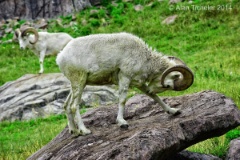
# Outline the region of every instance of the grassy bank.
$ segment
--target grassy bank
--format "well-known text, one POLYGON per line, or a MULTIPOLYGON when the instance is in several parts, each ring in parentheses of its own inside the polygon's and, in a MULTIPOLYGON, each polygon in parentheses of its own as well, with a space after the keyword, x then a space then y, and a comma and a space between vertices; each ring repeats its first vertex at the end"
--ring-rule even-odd
MULTIPOLYGON (((206 1, 195 1, 191 4, 185 2, 170 6, 167 1, 160 2, 156 1, 136 1, 130 2, 118 2, 113 4, 109 3, 102 7, 93 7, 76 14, 75 24, 69 25, 72 19, 72 16, 61 17, 64 27, 61 27, 55 20, 51 20, 49 28, 49 32, 66 32, 75 37, 98 33, 129 32, 139 36, 150 46, 166 54, 176 56, 182 59, 193 71, 195 75, 195 82, 188 90, 181 92, 166 92, 159 95, 170 96, 174 96, 193 93, 205 90, 214 90, 224 94, 233 99, 237 106, 240 106, 240 60, 239 56, 240 50, 240 2, 236 0, 230 1, 226 0, 206 1), (174 23, 170 25, 165 25, 161 23, 165 18, 172 15, 179 15, 174 23), (134 8, 138 3, 145 7, 142 11, 137 12, 134 8), (211 7, 205 10, 204 7, 211 7), (95 9, 96 12, 90 11, 95 9)), ((66 120, 64 116, 54 116, 47 119, 35 120, 28 122, 17 122, 11 123, 5 122, 0 124, 0 154, 0 159, 16 159, 16 157, 24 159, 47 143, 61 131, 66 124, 66 120)), ((38 73, 39 65, 37 57, 29 50, 20 50, 17 44, 2 44, 0 47, 0 86, 9 81, 14 80, 25 74, 32 73, 38 73)), ((229 140, 239 136, 239 130, 235 129, 224 136, 205 141, 189 148, 189 150, 204 153, 208 153, 219 156, 224 157, 228 146, 229 140)), ((55 62, 55 57, 50 57, 45 59, 45 73, 60 72, 55 62)))

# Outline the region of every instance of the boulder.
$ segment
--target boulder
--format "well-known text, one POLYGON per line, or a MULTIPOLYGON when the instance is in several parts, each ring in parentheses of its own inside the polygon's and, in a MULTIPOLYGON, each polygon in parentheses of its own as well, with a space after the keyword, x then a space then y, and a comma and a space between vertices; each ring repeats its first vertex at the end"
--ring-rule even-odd
POLYGON ((125 114, 125 118, 129 123, 129 129, 121 129, 116 123, 117 109, 116 105, 105 107, 101 107, 90 110, 82 116, 85 124, 92 132, 92 134, 76 137, 70 134, 67 127, 45 146, 28 158, 28 160, 48 160, 52 159, 57 160, 65 159, 104 160, 108 159, 121 160, 131 159, 142 160, 165 160, 188 147, 201 141, 214 137, 219 136, 240 125, 240 111, 232 100, 219 93, 211 91, 204 91, 197 93, 183 96, 163 98, 166 103, 173 107, 179 108, 183 111, 180 115, 174 116, 169 115, 163 111, 161 107, 148 97, 144 95, 137 95, 129 99, 126 104, 125 114))
POLYGON ((139 4, 134 6, 135 11, 137 11, 138 12, 143 10, 145 8, 141 5, 139 4))
POLYGON ((240 158, 240 138, 236 138, 238 139, 231 140, 229 147, 228 154, 227 152, 226 160, 239 160, 240 158))
POLYGON ((162 23, 163 24, 168 24, 166 25, 173 24, 178 16, 179 15, 172 15, 174 16, 170 16, 163 20, 162 23))
POLYGON ((223 160, 220 158, 212 155, 204 154, 203 154, 192 152, 185 150, 183 151, 182 151, 167 159, 168 160, 223 160))
POLYGON ((175 4, 183 1, 181 0, 169 0, 169 4, 175 4))
MULTIPOLYGON (((89 0, 46 0, 42 1, 38 0, 1 0, 0 3, 0 20, 3 19, 18 17, 21 19, 27 19, 48 18, 53 18, 62 15, 68 15, 74 13, 75 11, 79 11, 87 7, 91 6, 91 4, 89 0)), ((95 4, 97 3, 93 0, 92 3, 95 4)))
MULTIPOLYGON (((47 116, 53 114, 63 114, 64 110, 62 106, 70 90, 70 82, 60 73, 52 73, 50 74, 28 74, 20 78, 15 81, 6 83, 6 84, 0 87, 0 121, 9 120, 7 121, 22 120, 28 120, 33 118, 47 116)), ((110 86, 87 86, 84 91, 82 98, 82 105, 87 106, 95 107, 101 105, 108 105, 114 103, 118 100, 118 95, 114 87, 110 86)))

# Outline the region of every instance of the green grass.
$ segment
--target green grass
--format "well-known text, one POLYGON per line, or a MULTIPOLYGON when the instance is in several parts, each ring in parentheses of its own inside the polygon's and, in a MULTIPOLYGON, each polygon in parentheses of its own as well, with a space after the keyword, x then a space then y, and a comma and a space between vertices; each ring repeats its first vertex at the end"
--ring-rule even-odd
MULTIPOLYGON (((7 82, 10 81, 17 80, 15 79, 19 78, 25 74, 36 74, 39 72, 40 66, 39 61, 37 56, 35 56, 33 52, 29 50, 20 50, 18 45, 16 44, 2 44, 0 47, 0 85, 2 85, 7 82)), ((46 73, 60 72, 55 62, 55 57, 51 57, 45 58, 44 63, 45 74, 46 73)))
MULTIPOLYGON (((116 5, 111 5, 107 0, 104 1, 106 5, 100 8, 95 7, 87 9, 76 14, 77 19, 75 24, 71 26, 69 25, 72 16, 61 17, 63 24, 68 25, 65 27, 60 27, 54 19, 50 21, 48 32, 66 32, 75 37, 98 33, 129 32, 139 36, 150 46, 166 54, 176 56, 182 59, 193 71, 195 75, 195 79, 194 83, 188 90, 181 92, 166 92, 158 95, 167 96, 174 96, 188 94, 205 90, 213 90, 224 94, 233 99, 237 106, 240 107, 240 57, 240 15, 240 2, 237 0, 231 2, 227 0, 205 1, 195 1, 194 5, 205 6, 214 6, 215 10, 201 10, 197 11, 192 8, 190 4, 186 2, 175 5, 170 9, 167 1, 162 2, 141 0, 135 0, 131 3, 117 1, 116 5), (178 14, 175 24, 165 25, 161 23, 167 16, 178 14), (137 12, 133 9, 134 5, 139 3, 145 5, 144 10, 137 12), (191 9, 187 10, 177 9, 177 7, 188 7, 191 9), (91 13, 91 9, 98 10, 98 13, 91 13), (217 10, 217 8, 224 6, 224 10, 217 10), (146 6, 151 3, 152 5, 146 6)), ((18 159, 24 159, 40 148, 57 135, 63 128, 66 124, 66 119, 53 120, 51 116, 49 120, 36 120, 44 122, 34 122, 39 124, 31 127, 28 122, 0 123, 0 142, 1 146, 4 150, 0 158, 5 159, 16 159, 16 157, 21 157, 18 159), (32 138, 29 141, 28 137, 32 138), (4 129, 8 128, 6 132, 4 129)), ((25 74, 34 73, 38 73, 39 67, 38 58, 29 50, 20 50, 17 44, 2 44, 0 47, 0 85, 18 78, 25 74)), ((207 140, 190 147, 189 150, 197 152, 212 154, 217 156, 224 157, 230 140, 234 137, 239 137, 239 127, 223 136, 207 140)), ((45 73, 60 72, 55 62, 55 57, 45 58, 45 73)), ((130 97, 139 91, 132 90, 129 95, 130 97)))
POLYGON ((56 116, 52 116, 48 118, 42 119, 31 120, 27 122, 22 122, 18 121, 14 122, 6 122, 0 123, 0 159, 13 160, 11 159, 16 160, 25 159, 45 145, 53 138, 65 128, 67 124, 66 117, 63 115, 60 115, 56 116))

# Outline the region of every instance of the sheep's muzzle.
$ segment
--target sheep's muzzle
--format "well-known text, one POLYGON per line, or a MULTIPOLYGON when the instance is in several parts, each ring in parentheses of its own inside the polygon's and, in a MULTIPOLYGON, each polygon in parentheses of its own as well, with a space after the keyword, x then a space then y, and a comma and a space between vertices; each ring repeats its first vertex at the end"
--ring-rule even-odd
POLYGON ((183 78, 182 79, 178 79, 174 80, 174 86, 173 90, 178 91, 186 90, 188 88, 192 85, 194 80, 194 76, 192 72, 187 66, 183 65, 177 65, 173 67, 167 69, 163 72, 161 80, 161 83, 164 87, 164 81, 167 75, 172 72, 175 71, 176 71, 180 72, 183 76, 183 78))

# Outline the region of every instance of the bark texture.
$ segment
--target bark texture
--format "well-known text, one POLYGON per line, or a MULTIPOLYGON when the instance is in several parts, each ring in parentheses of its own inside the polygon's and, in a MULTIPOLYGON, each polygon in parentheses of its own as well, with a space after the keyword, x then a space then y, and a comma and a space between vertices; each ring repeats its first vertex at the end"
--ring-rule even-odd
POLYGON ((171 116, 166 113, 151 99, 144 95, 137 95, 128 100, 125 111, 125 117, 129 123, 129 129, 120 129, 115 122, 117 111, 117 106, 104 107, 100 107, 89 111, 82 116, 85 124, 92 131, 91 135, 75 137, 70 134, 67 127, 48 144, 28 158, 28 160, 60 160, 64 159, 73 160, 104 160, 108 159, 123 160, 165 160, 171 157, 177 153, 194 144, 209 138, 219 136, 236 127, 240 124, 240 112, 232 100, 221 94, 211 91, 205 91, 194 94, 177 97, 164 98, 164 101, 173 107, 181 108, 182 114, 175 116, 171 116))

